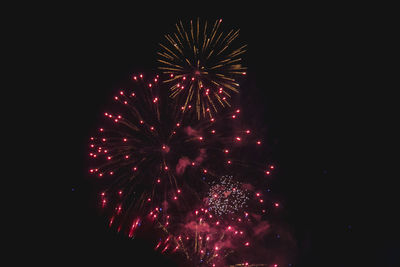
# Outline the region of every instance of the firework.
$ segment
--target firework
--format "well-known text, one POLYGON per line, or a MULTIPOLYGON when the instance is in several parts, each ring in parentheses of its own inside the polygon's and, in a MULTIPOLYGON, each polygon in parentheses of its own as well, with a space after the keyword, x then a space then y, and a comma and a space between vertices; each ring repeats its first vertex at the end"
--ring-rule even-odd
POLYGON ((175 207, 190 209, 191 202, 195 200, 202 191, 207 190, 209 180, 219 177, 219 172, 234 171, 235 167, 242 166, 244 161, 240 157, 242 147, 261 148, 261 141, 247 128, 242 125, 239 118, 241 114, 240 109, 221 114, 208 120, 193 121, 190 115, 175 106, 159 76, 148 79, 141 74, 132 76, 132 80, 114 96, 115 105, 112 111, 103 112, 107 123, 104 127, 100 127, 97 135, 90 138, 90 156, 93 162, 89 172, 101 180, 105 189, 100 194, 101 207, 111 211, 110 225, 118 225, 118 229, 124 227, 129 236, 140 225, 143 218, 157 209, 164 214, 175 207))
POLYGON ((234 235, 236 235, 238 242, 242 241, 244 246, 246 243, 244 237, 243 231, 239 231, 231 226, 227 226, 224 222, 214 218, 212 214, 205 208, 200 208, 189 213, 184 222, 178 228, 172 228, 162 227, 166 234, 166 238, 158 242, 155 248, 163 253, 167 252, 172 253, 181 253, 185 258, 185 266, 219 266, 226 257, 233 252, 233 247, 234 235), (163 248, 158 245, 163 243, 163 248), (167 247, 171 249, 164 249, 167 247))
POLYGON ((183 266, 266 266, 268 265, 249 263, 253 260, 252 250, 257 255, 257 242, 254 237, 255 235, 262 236, 269 230, 269 225, 266 221, 261 219, 265 215, 266 203, 257 201, 263 197, 259 194, 254 194, 250 200, 252 207, 222 217, 213 213, 210 209, 208 205, 201 204, 198 208, 189 212, 182 222, 175 222, 171 224, 164 223, 160 223, 159 226, 165 234, 165 238, 159 240, 155 245, 155 250, 164 253, 183 255, 184 260, 180 259, 179 261, 184 263, 183 266))
MULTIPOLYGON (((218 178, 212 177, 209 183, 208 190, 204 192, 203 199, 193 209, 188 211, 186 216, 182 216, 182 209, 178 217, 173 215, 166 220, 160 218, 158 226, 166 236, 155 243, 155 249, 163 254, 180 255, 178 262, 183 262, 183 266, 273 266, 272 262, 276 262, 276 245, 265 250, 265 242, 272 244, 276 230, 272 226, 273 215, 279 213, 281 207, 267 188, 268 183, 262 176, 242 178, 240 182, 232 175, 224 175, 218 178)), ((269 165, 271 171, 275 169, 275 165, 269 165)))
POLYGON ((239 89, 239 85, 236 79, 238 76, 246 74, 246 68, 241 65, 242 58, 241 57, 245 52, 246 45, 234 48, 235 41, 239 35, 239 30, 232 30, 225 34, 220 29, 222 19, 218 20, 212 25, 207 22, 201 23, 198 17, 196 22, 190 21, 190 25, 185 27, 181 20, 176 25, 176 33, 164 35, 167 41, 166 44, 160 44, 161 50, 157 53, 159 57, 158 61, 160 65, 159 69, 169 76, 169 79, 165 81, 170 85, 170 96, 177 99, 182 106, 183 110, 188 111, 189 105, 193 106, 197 114, 197 118, 209 116, 217 112, 219 107, 223 107, 230 106, 231 93, 238 93, 239 89))
POLYGON ((241 183, 234 180, 232 176, 222 176, 219 181, 214 181, 208 193, 207 204, 208 202, 210 212, 214 213, 214 214, 219 216, 232 214, 237 212, 243 209, 247 206, 247 202, 249 198, 247 190, 242 187, 241 183))

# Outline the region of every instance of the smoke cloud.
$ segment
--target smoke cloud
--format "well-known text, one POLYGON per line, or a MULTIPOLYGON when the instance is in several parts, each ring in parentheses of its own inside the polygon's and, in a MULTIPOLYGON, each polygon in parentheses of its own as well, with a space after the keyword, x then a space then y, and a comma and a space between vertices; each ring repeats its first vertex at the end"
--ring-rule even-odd
POLYGON ((185 172, 187 166, 191 164, 191 162, 189 158, 187 157, 184 157, 180 158, 176 166, 176 174, 180 176, 181 175, 185 172))
MULTIPOLYGON (((179 159, 175 169, 178 176, 183 175, 186 169, 192 162, 188 157, 185 156, 179 159)), ((206 156, 206 150, 203 148, 199 150, 199 154, 193 161, 194 164, 198 166, 199 165, 205 160, 206 156)))
POLYGON ((210 225, 207 223, 198 224, 197 222, 193 221, 191 221, 185 225, 186 228, 192 231, 203 232, 210 232, 210 225))
POLYGON ((189 126, 188 126, 184 128, 184 132, 188 135, 192 137, 198 137, 200 136, 199 131, 196 130, 189 126))

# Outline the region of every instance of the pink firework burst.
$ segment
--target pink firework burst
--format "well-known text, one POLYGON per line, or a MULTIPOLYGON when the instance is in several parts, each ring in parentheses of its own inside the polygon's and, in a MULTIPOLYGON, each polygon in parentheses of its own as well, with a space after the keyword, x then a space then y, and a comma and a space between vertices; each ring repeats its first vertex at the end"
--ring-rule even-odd
POLYGON ((240 157, 241 147, 262 148, 260 141, 249 128, 244 126, 240 119, 241 112, 238 108, 203 121, 193 120, 191 114, 182 112, 168 96, 168 91, 158 75, 148 79, 142 74, 132 76, 132 80, 123 89, 119 89, 113 98, 114 104, 112 110, 104 111, 105 125, 98 128, 98 133, 89 140, 89 155, 92 161, 89 173, 99 179, 104 188, 100 194, 100 206, 110 213, 110 225, 123 229, 128 235, 140 225, 137 220, 141 220, 157 207, 162 214, 173 207, 190 206, 190 200, 184 199, 187 194, 190 199, 196 198, 198 194, 206 184, 205 179, 214 179, 218 174, 242 165, 240 157))

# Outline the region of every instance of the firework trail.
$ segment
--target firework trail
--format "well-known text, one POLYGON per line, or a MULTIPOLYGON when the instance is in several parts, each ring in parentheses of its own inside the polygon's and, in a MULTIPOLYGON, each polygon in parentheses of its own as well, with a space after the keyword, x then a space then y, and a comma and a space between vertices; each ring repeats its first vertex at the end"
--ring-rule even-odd
POLYGON ((242 58, 241 57, 246 51, 246 45, 235 48, 235 41, 239 35, 239 30, 232 30, 227 33, 220 31, 222 19, 218 20, 213 24, 208 24, 208 22, 201 23, 199 17, 195 22, 191 21, 189 25, 185 27, 181 20, 176 25, 176 32, 172 34, 165 34, 166 44, 160 44, 161 49, 158 53, 159 68, 165 74, 169 75, 169 79, 165 81, 170 85, 170 96, 176 98, 184 111, 188 111, 189 104, 194 107, 198 120, 202 117, 209 117, 218 112, 219 107, 224 107, 231 106, 230 102, 231 94, 239 92, 239 85, 237 81, 237 77, 245 75, 246 68, 241 65, 242 58))

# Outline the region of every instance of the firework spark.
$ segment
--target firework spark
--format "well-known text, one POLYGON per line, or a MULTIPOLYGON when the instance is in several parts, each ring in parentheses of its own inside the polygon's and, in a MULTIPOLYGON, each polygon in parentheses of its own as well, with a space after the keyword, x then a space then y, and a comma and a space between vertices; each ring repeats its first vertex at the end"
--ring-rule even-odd
POLYGON ((195 107, 197 118, 210 116, 218 112, 218 106, 225 107, 230 105, 229 101, 232 93, 239 93, 239 85, 236 79, 238 76, 246 74, 246 68, 241 65, 242 58, 241 57, 246 51, 246 44, 235 49, 233 43, 239 35, 239 30, 232 30, 225 34, 220 29, 222 19, 216 21, 213 25, 209 25, 206 20, 203 25, 198 17, 196 22, 190 21, 190 25, 185 27, 181 20, 176 25, 176 33, 164 35, 167 41, 165 45, 160 43, 161 50, 157 53, 159 57, 158 61, 160 65, 159 69, 169 76, 169 79, 165 81, 170 85, 171 97, 177 98, 184 111, 188 111, 190 106, 195 107))

